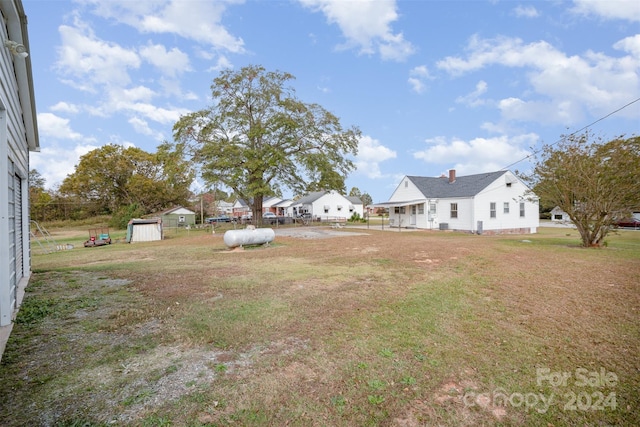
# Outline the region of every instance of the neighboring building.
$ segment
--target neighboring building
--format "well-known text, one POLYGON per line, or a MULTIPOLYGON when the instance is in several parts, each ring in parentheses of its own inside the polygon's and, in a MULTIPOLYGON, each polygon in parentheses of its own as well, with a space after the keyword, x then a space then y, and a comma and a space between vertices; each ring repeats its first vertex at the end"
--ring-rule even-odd
POLYGON ((275 211, 276 215, 281 216, 292 217, 293 215, 292 206, 294 203, 294 201, 290 199, 286 199, 272 206, 277 210, 275 211))
POLYGON ((160 216, 165 227, 178 227, 195 226, 195 221, 196 213, 193 211, 183 207, 179 206, 169 210, 162 212, 160 216))
POLYGON ((552 209, 550 213, 551 217, 551 220, 555 222, 570 222, 571 220, 568 214, 561 209, 561 208, 557 206, 552 209))
POLYGON ((251 209, 245 201, 241 199, 237 199, 234 203, 232 209, 232 216, 235 217, 249 216, 252 215, 251 209))
POLYGON ((510 233, 536 233, 539 226, 539 203, 528 187, 510 171, 502 171, 457 177, 454 170, 449 170, 449 177, 443 176, 437 178, 431 177, 405 176, 390 198, 388 202, 373 205, 388 208, 391 226, 425 229, 447 229, 465 231, 481 234, 510 233))
POLYGON ((338 218, 347 219, 351 218, 354 213, 357 213, 361 218, 364 214, 364 207, 362 201, 356 197, 346 197, 333 190, 329 191, 324 191, 314 192, 294 202, 291 206, 293 216, 297 216, 305 214, 310 214, 314 219, 329 220, 338 218))
POLYGON ((39 143, 33 83, 25 12, 21 0, 0 0, 0 107, 0 357, 3 350, 31 273, 31 256, 29 238, 29 152, 39 152, 39 143))
POLYGON ((233 204, 229 202, 227 202, 223 200, 219 200, 215 202, 215 210, 214 215, 218 215, 223 214, 225 215, 232 216, 233 210, 233 204))
POLYGON ((163 227, 161 218, 150 218, 148 219, 131 219, 128 224, 127 230, 126 241, 129 243, 133 243, 155 241, 163 240, 163 227))
MULTIPOLYGON (((234 217, 251 216, 252 212, 250 206, 245 201, 241 199, 237 199, 233 205, 232 212, 234 217)), ((279 210, 277 209, 277 205, 283 200, 277 197, 265 197, 263 200, 262 212, 272 212, 278 214, 279 210)))
POLYGON ((277 206, 281 201, 282 203, 282 199, 277 197, 268 197, 263 200, 262 211, 263 213, 267 212, 271 212, 277 215, 278 211, 277 206))

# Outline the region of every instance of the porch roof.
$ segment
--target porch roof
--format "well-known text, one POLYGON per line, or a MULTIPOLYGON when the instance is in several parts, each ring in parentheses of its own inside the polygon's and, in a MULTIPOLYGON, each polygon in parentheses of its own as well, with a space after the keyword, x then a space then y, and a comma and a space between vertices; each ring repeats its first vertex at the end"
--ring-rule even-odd
POLYGON ((376 207, 382 207, 386 208, 390 207, 394 207, 398 206, 399 207, 424 203, 428 202, 427 201, 426 197, 425 199, 417 199, 405 201, 383 202, 379 203, 375 203, 369 206, 376 207))

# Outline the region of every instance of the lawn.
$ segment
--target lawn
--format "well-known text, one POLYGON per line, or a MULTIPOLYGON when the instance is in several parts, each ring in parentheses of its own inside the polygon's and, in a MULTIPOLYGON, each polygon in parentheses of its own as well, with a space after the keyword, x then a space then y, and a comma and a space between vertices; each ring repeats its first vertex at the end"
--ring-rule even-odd
POLYGON ((33 275, 0 367, 0 419, 5 426, 42 425, 81 426, 103 425, 172 426, 256 425, 281 426, 471 426, 482 425, 531 426, 640 425, 640 231, 621 231, 609 237, 606 249, 582 249, 575 230, 543 228, 536 235, 484 236, 435 231, 387 231, 343 228, 324 238, 301 238, 278 235, 271 245, 229 251, 221 240, 224 229, 171 232, 160 242, 125 244, 116 231, 112 246, 82 248, 86 229, 50 229, 56 241, 75 248, 48 253, 34 249, 33 275))

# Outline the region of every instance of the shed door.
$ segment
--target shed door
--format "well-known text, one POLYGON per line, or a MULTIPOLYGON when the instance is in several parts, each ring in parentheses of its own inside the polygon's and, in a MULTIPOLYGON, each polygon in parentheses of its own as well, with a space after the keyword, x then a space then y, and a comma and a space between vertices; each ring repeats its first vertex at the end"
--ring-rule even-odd
POLYGON ((14 166, 13 162, 9 161, 8 194, 8 225, 9 267, 9 302, 10 310, 13 311, 16 305, 16 294, 17 272, 16 254, 17 248, 16 239, 17 241, 16 224, 16 177, 14 171, 14 166))
POLYGON ((14 182, 15 208, 15 255, 16 277, 16 283, 19 282, 24 275, 23 260, 23 252, 24 246, 22 220, 22 179, 16 174, 14 182))

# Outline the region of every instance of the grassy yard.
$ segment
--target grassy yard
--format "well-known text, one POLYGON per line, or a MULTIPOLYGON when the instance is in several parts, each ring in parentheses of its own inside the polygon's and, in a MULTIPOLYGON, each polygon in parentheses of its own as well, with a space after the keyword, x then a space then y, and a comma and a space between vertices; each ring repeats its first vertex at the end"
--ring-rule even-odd
MULTIPOLYGON (((155 426, 282 425, 305 426, 609 426, 640 426, 640 231, 622 231, 609 237, 606 249, 580 249, 577 231, 544 227, 536 236, 480 236, 448 232, 344 230, 361 234, 317 239, 278 236, 270 246, 228 250, 222 240, 223 229, 171 232, 164 241, 83 248, 86 230, 50 229, 58 242, 75 248, 46 254, 34 246, 33 275, 0 368, 0 419, 3 426, 46 425, 74 426, 113 425, 155 426)), ((113 232, 114 241, 125 236, 113 232)))

